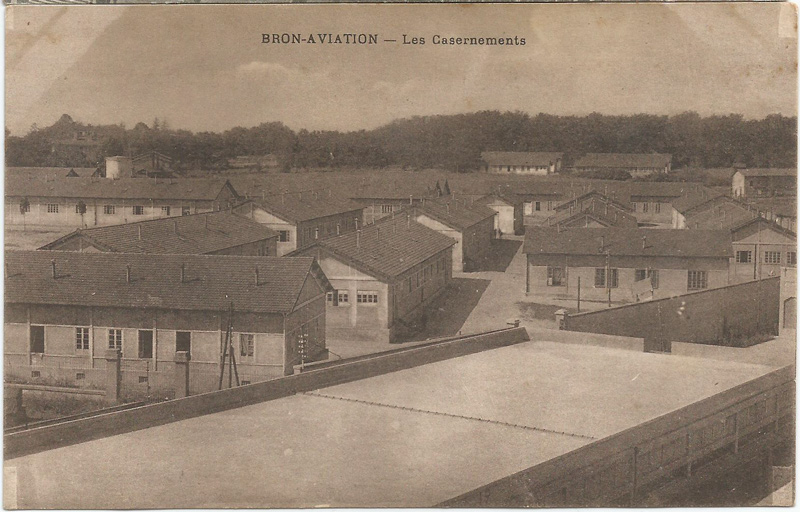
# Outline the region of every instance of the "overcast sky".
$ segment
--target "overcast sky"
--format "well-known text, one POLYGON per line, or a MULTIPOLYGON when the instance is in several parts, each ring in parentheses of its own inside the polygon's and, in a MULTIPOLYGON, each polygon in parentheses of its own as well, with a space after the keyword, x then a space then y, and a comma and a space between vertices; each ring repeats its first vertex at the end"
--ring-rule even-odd
POLYGON ((467 112, 490 109, 567 114, 677 113, 691 109, 703 114, 736 112, 756 119, 775 112, 794 116, 797 108, 796 16, 792 5, 771 3, 704 3, 700 4, 422 5, 146 6, 8 7, 6 41, 6 126, 15 134, 25 134, 32 124, 49 125, 64 113, 91 124, 151 122, 155 117, 166 118, 173 128, 215 131, 279 120, 294 129, 369 129, 404 116, 467 112), (384 43, 372 46, 338 45, 262 45, 263 33, 377 33, 381 39, 402 39, 403 34, 425 37, 427 45, 418 46, 384 43), (433 36, 524 36, 526 46, 445 47, 431 44, 433 36))

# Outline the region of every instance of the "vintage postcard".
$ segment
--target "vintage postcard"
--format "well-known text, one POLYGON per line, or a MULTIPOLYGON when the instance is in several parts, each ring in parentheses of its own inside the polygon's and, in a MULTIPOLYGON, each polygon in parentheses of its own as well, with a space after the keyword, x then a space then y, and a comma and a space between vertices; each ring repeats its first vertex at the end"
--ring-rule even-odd
POLYGON ((786 506, 794 504, 797 217, 797 8, 786 2, 753 3, 595 4, 8 6, 5 26, 4 391, 3 501, 6 509, 118 509, 376 507, 603 507, 786 506))

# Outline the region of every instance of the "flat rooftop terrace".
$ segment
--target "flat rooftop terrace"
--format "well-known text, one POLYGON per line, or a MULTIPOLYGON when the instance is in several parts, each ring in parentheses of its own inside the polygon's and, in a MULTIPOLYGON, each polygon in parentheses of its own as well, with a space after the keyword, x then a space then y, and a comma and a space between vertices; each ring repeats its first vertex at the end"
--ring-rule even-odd
POLYGON ((771 366, 535 341, 465 356, 303 394, 22 457, 6 461, 6 496, 16 497, 10 508, 123 508, 367 506, 431 506, 725 390, 770 372, 771 366))

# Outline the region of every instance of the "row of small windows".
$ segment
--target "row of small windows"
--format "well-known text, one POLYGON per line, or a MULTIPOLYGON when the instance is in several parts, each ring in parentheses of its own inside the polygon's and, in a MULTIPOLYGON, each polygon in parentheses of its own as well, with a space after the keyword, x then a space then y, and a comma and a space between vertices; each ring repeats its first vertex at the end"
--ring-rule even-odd
MULTIPOLYGON (((138 330, 138 348, 137 353, 139 359, 153 359, 153 330, 138 330)), ((45 344, 45 331, 44 326, 30 326, 30 352, 36 354, 44 354, 45 344)), ((246 358, 253 358, 255 350, 255 334, 249 333, 240 333, 238 337, 239 341, 239 356, 246 358)), ((90 327, 75 327, 75 350, 84 351, 90 350, 90 327)), ((123 342, 123 329, 107 329, 107 348, 114 350, 122 350, 123 342)), ((176 331, 175 348, 176 352, 182 351, 191 353, 191 332, 185 331, 176 331)), ((377 292, 367 292, 367 294, 374 294, 374 302, 377 302, 377 292)))
POLYGON ((408 278, 408 293, 412 292, 418 288, 434 276, 437 275, 446 270, 447 261, 445 257, 440 257, 435 263, 431 263, 408 278))
MULTIPOLYGON (((619 269, 615 268, 608 269, 604 268, 594 268, 594 288, 617 288, 619 285, 619 269)), ((689 270, 687 274, 687 288, 690 290, 705 289, 708 285, 707 271, 689 270)), ((547 285, 556 287, 561 286, 566 286, 566 272, 564 267, 547 266, 547 285)), ((659 288, 659 269, 634 269, 634 281, 639 282, 649 279, 654 290, 659 288)))
MULTIPOLYGON (((767 264, 782 264, 782 252, 778 251, 763 251, 763 262, 767 264)), ((736 263, 753 263, 753 258, 752 251, 748 250, 743 250, 739 251, 736 251, 735 258, 736 263)), ((797 265, 797 255, 796 251, 787 251, 786 264, 791 265, 797 265)))
MULTIPOLYGON (((48 203, 46 206, 46 212, 50 214, 56 214, 60 213, 60 204, 56 203, 48 203)), ((102 210, 104 215, 117 215, 117 205, 103 205, 102 210)), ((141 205, 135 205, 131 207, 132 209, 132 214, 137 216, 145 214, 145 207, 141 205)), ((164 216, 172 216, 172 211, 171 206, 161 206, 161 211, 164 216)), ((183 206, 181 209, 181 215, 191 215, 191 207, 187 206, 183 206)), ((30 205, 28 204, 23 207, 23 213, 30 213, 30 205)), ((75 213, 81 214, 81 205, 75 205, 75 213)))
MULTIPOLYGON (((636 203, 638 202, 631 202, 632 206, 633 212, 638 212, 640 205, 642 213, 648 213, 650 210, 650 203, 646 202, 636 203)), ((658 202, 653 203, 653 209, 655 213, 661 213, 661 209, 662 203, 658 202)))
MULTIPOLYGON (((334 292, 328 292, 326 297, 328 304, 342 306, 350 306, 349 293, 347 290, 338 290, 334 292), (337 300, 333 301, 335 297, 337 300)), ((357 293, 357 304, 378 304, 379 300, 377 291, 363 291, 359 290, 357 293)))

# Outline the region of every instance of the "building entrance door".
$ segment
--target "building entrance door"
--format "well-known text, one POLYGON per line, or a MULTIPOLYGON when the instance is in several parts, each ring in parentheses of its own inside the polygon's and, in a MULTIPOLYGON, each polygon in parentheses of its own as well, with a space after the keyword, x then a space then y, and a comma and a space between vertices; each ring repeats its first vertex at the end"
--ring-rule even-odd
POLYGON ((797 312, 796 297, 792 297, 784 301, 784 317, 783 328, 794 329, 796 328, 796 316, 797 312))

